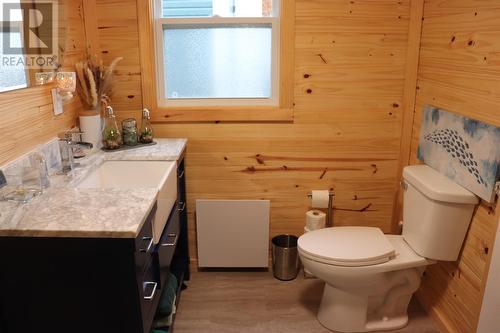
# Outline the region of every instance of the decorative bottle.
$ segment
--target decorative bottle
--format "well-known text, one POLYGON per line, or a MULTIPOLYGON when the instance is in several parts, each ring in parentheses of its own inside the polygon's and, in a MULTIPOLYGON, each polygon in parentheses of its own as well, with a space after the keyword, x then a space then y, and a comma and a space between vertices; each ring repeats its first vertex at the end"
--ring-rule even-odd
POLYGON ((140 130, 140 142, 145 144, 153 142, 154 134, 152 126, 150 120, 150 112, 148 109, 144 109, 142 113, 142 122, 140 130))
POLYGON ((137 124, 136 120, 133 118, 129 118, 122 121, 122 136, 124 145, 130 146, 134 146, 138 144, 137 124))
POLYGON ((122 145, 122 137, 115 118, 114 112, 112 107, 108 106, 106 109, 106 115, 103 133, 103 143, 104 149, 110 150, 119 149, 122 145))

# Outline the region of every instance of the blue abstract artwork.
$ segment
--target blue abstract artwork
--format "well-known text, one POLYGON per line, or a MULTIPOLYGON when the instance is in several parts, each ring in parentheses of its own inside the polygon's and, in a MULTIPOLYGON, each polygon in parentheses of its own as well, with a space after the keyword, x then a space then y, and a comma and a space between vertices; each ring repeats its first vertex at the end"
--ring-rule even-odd
POLYGON ((430 166, 483 199, 491 203, 495 198, 495 185, 500 177, 500 128, 480 122, 476 120, 457 115, 431 106, 425 106, 423 110, 423 116, 418 153, 418 158, 430 166))

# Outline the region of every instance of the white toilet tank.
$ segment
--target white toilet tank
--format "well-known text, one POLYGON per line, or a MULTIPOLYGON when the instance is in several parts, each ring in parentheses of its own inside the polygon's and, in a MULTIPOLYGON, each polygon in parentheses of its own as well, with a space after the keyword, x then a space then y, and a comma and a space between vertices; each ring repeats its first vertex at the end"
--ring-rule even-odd
POLYGON ((416 253, 423 257, 436 260, 449 261, 456 261, 461 248, 471 220, 475 206, 478 202, 478 198, 473 194, 427 165, 407 166, 402 173, 405 185, 403 217, 403 237, 416 253))

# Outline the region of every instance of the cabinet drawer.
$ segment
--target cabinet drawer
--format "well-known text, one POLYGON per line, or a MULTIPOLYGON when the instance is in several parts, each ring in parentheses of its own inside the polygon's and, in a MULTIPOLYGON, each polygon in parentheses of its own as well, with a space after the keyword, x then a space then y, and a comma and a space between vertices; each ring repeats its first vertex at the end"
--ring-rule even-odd
POLYGON ((166 227, 163 233, 160 241, 153 255, 153 260, 158 270, 158 276, 160 283, 160 289, 166 280, 179 238, 180 234, 179 213, 178 203, 173 208, 166 227))
POLYGON ((184 161, 182 161, 179 165, 177 170, 178 180, 178 197, 179 201, 185 201, 186 194, 185 187, 185 172, 184 161))
POLYGON ((141 230, 135 240, 135 256, 136 266, 138 271, 144 271, 145 266, 154 250, 154 244, 153 235, 152 222, 155 216, 156 210, 157 205, 155 205, 148 216, 141 230))
POLYGON ((156 310, 161 295, 159 282, 155 276, 154 264, 153 266, 152 262, 146 269, 142 278, 138 281, 139 283, 141 309, 143 322, 143 326, 144 332, 148 333, 150 331, 156 310))

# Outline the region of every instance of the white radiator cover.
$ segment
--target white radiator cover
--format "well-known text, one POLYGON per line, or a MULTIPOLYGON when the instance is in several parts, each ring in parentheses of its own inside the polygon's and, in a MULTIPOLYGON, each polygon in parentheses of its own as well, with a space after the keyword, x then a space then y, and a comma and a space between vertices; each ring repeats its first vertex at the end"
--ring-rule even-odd
POLYGON ((196 209, 197 240, 198 256, 198 266, 204 268, 258 268, 269 267, 269 222, 270 200, 196 200, 196 209))

